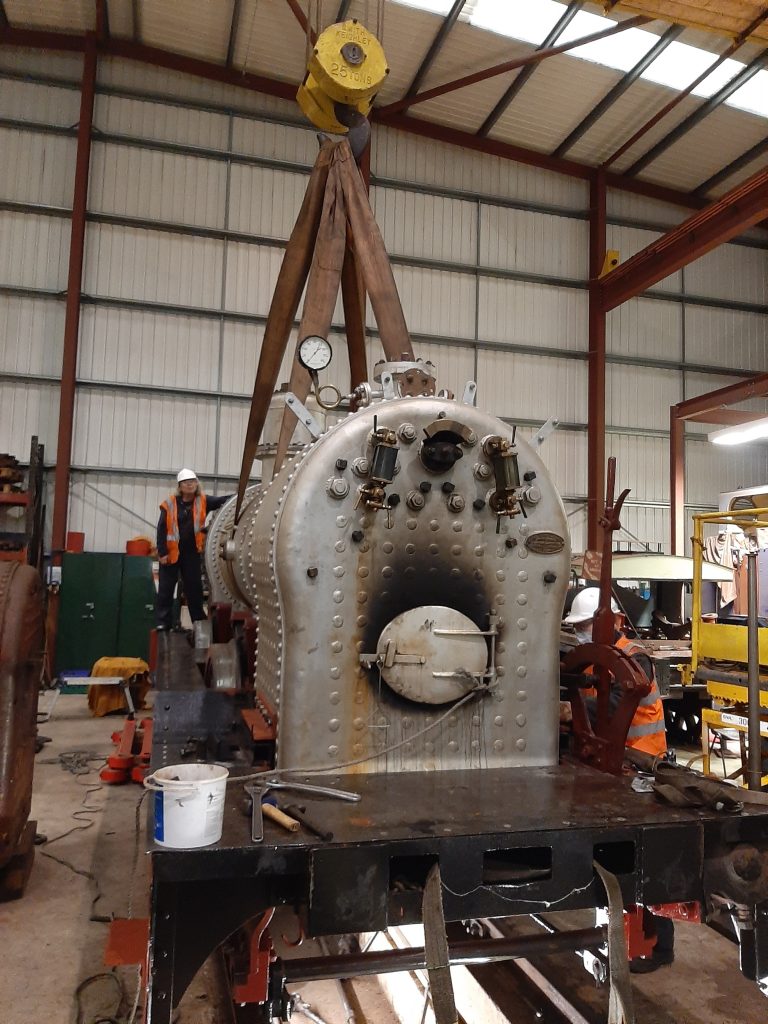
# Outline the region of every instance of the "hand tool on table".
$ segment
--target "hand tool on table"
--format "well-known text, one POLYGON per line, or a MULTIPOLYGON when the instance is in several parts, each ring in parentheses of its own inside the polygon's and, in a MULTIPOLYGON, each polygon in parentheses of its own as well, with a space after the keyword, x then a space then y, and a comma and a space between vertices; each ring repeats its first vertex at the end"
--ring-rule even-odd
POLYGON ((294 819, 309 832, 324 841, 331 841, 333 838, 333 832, 325 830, 305 815, 306 807, 292 804, 290 805, 285 805, 284 809, 287 815, 294 819))
POLYGON ((290 790, 299 793, 304 793, 308 796, 324 796, 350 802, 359 802, 362 796, 358 793, 306 783, 295 782, 276 778, 267 778, 260 784, 265 790, 276 789, 290 790))

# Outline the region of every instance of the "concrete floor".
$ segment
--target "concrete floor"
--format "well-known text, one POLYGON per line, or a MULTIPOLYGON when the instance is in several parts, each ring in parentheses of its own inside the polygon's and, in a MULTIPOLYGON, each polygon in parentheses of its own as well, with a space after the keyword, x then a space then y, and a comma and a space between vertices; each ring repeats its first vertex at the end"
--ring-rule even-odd
MULTIPOLYGON (((138 786, 98 787, 98 764, 111 749, 110 734, 120 724, 120 718, 92 719, 83 695, 61 695, 51 721, 41 726, 41 732, 53 739, 37 757, 33 808, 38 830, 51 840, 77 825, 78 830, 48 846, 40 847, 24 899, 0 906, 0 933, 3 937, 3 968, 0 972, 0 1024, 72 1024, 78 1020, 74 992, 84 979, 106 972, 102 959, 109 925, 96 918, 127 917, 132 893, 133 916, 147 916, 148 862, 145 854, 144 811, 139 814, 141 835, 135 875, 132 869, 137 805, 142 793, 138 786), (58 754, 76 749, 92 756, 89 775, 76 776, 62 769, 58 754), (97 891, 96 882, 41 854, 47 853, 67 861, 80 871, 94 875, 101 895, 91 910, 97 891)), ((688 925, 677 928, 677 959, 674 966, 636 980, 638 1024, 753 1024, 768 1020, 768 1001, 738 973, 738 949, 705 927, 688 925)), ((216 963, 208 962, 183 1001, 175 1024, 230 1024, 230 1008, 222 1002, 216 963)), ((133 967, 118 970, 124 990, 123 1006, 117 1007, 117 987, 106 977, 91 984, 82 995, 82 1021, 86 1024, 103 1014, 127 1019, 136 990, 138 972, 133 967)), ((337 982, 297 986, 305 1000, 326 1024, 346 1024, 337 982)), ((360 1000, 366 1019, 377 1024, 394 1024, 395 1019, 375 978, 355 982, 354 996, 360 1000)), ((422 1005, 405 1007, 405 1024, 420 1024, 422 1005)), ((574 984, 594 987, 579 965, 574 984)), ((306 942, 297 955, 317 955, 314 945, 306 942)), ((279 930, 295 934, 291 921, 279 930)))

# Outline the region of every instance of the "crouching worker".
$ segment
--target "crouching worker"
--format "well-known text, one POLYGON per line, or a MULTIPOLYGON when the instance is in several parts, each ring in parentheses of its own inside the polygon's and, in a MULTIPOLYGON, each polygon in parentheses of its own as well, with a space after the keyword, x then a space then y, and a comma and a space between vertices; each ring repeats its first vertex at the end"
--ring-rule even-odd
MULTIPOLYGON (((626 746, 643 751, 654 757, 663 756, 667 751, 663 704, 657 686, 652 662, 640 644, 627 637, 621 630, 623 618, 616 603, 612 601, 614 616, 614 646, 631 656, 652 684, 651 692, 639 702, 627 735, 626 746)), ((630 962, 630 970, 634 973, 649 973, 674 961, 674 926, 672 920, 654 915, 644 907, 643 930, 650 936, 656 935, 656 943, 650 956, 633 958, 630 962)), ((579 644, 591 642, 594 619, 599 604, 600 592, 598 587, 582 590, 574 599, 571 610, 563 622, 572 626, 579 644)), ((594 691, 588 691, 585 700, 590 717, 594 718, 596 707, 594 691)), ((611 696, 612 709, 616 707, 621 697, 620 687, 616 686, 611 696)))

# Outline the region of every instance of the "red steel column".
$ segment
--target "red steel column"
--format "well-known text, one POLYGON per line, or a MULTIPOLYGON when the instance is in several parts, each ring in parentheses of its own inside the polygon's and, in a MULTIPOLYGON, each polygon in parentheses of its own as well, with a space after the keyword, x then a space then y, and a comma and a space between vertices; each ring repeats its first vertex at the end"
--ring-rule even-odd
POLYGON ((97 61, 95 38, 89 37, 85 48, 78 133, 72 216, 61 379, 59 420, 54 492, 54 507, 52 525, 52 548, 54 552, 64 550, 66 540, 76 377, 82 280, 92 127, 97 61))
POLYGON ((604 172, 598 171, 590 181, 589 322, 588 407, 587 439, 588 443, 588 524, 587 547, 592 550, 600 547, 602 533, 598 521, 601 514, 604 493, 605 447, 605 372, 606 314, 602 306, 599 279, 606 253, 606 184, 604 172))
POLYGON ((670 553, 680 555, 685 554, 685 421, 679 416, 679 407, 673 404, 670 408, 670 553))

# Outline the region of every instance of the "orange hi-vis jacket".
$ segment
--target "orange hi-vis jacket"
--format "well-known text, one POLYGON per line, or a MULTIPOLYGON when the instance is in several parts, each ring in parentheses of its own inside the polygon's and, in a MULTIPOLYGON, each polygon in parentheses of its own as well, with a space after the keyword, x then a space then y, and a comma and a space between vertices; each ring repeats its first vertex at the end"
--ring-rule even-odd
MULTIPOLYGON (((162 502, 160 507, 165 511, 166 517, 168 562, 172 564, 177 562, 179 558, 179 542, 180 538, 178 517, 177 494, 171 494, 168 499, 162 502)), ((205 534, 203 530, 207 514, 206 497, 202 493, 195 496, 192 513, 195 541, 198 553, 202 553, 205 545, 205 534)))
MULTIPOLYGON (((651 678, 652 689, 649 694, 640 700, 627 735, 626 746, 641 750, 653 756, 664 754, 667 750, 663 704, 654 678, 651 678)), ((630 656, 646 653, 643 648, 622 634, 615 642, 615 646, 630 656)))

